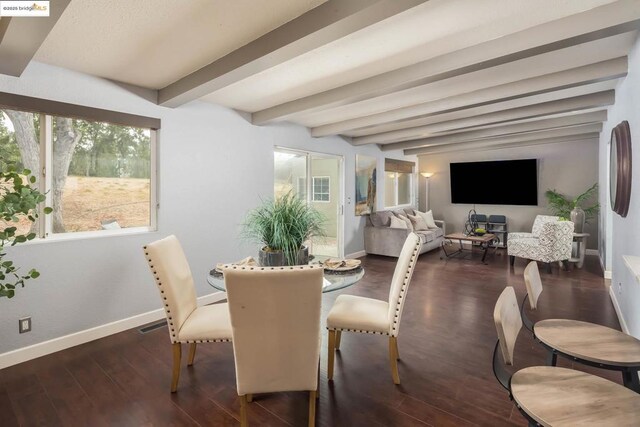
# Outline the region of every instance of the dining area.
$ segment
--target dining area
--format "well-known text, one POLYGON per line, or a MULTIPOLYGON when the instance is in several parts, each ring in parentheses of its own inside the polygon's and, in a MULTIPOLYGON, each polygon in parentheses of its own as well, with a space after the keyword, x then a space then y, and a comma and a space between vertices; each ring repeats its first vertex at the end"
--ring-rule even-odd
POLYGON ((222 264, 210 272, 207 281, 215 289, 226 292, 227 303, 197 306, 194 283, 188 261, 176 236, 170 236, 144 246, 144 253, 164 304, 173 357, 170 391, 177 394, 181 375, 183 346, 188 347, 187 366, 194 366, 198 344, 233 343, 237 394, 240 405, 240 425, 250 425, 248 408, 256 395, 284 392, 308 392, 308 426, 315 426, 319 383, 325 380, 321 375, 320 361, 322 329, 328 330, 328 344, 326 349, 326 381, 333 381, 335 357, 340 348, 343 333, 359 333, 385 336, 388 340, 390 379, 396 386, 400 384, 398 361, 400 357, 398 337, 402 312, 421 246, 421 238, 412 232, 405 242, 390 283, 388 299, 382 300, 345 294, 338 297, 325 319, 321 318, 322 294, 353 286, 364 277, 365 271, 358 260, 313 262, 303 265, 270 267, 257 265, 250 259, 236 264, 222 264))

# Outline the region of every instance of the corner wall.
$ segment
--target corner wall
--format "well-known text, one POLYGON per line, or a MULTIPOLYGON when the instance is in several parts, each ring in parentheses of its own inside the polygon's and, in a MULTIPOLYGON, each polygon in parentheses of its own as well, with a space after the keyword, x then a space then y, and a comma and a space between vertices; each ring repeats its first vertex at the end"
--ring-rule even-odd
MULTIPOLYGON (((113 82, 47 65, 32 62, 21 78, 0 76, 0 91, 161 118, 163 127, 159 133, 159 208, 157 232, 113 237, 99 237, 76 240, 35 242, 10 249, 10 257, 20 266, 38 268, 42 277, 28 283, 12 300, 0 298, 0 354, 73 333, 145 313, 163 307, 140 248, 145 244, 171 234, 179 236, 189 260, 199 296, 211 294, 213 290, 206 282, 207 272, 218 262, 229 262, 256 254, 257 246, 239 239, 240 226, 247 212, 265 198, 273 196, 273 148, 279 146, 345 156, 345 254, 363 251, 364 218, 354 216, 355 153, 378 157, 378 183, 383 184, 384 157, 405 158, 401 152, 381 152, 376 146, 354 147, 340 137, 312 138, 306 128, 287 124, 254 127, 239 112, 203 102, 193 102, 175 109, 161 107, 147 100, 153 94, 140 90, 138 96, 113 82), (18 317, 33 316, 33 332, 18 335, 18 317)), ((378 206, 382 207, 384 188, 378 185, 378 206)))
MULTIPOLYGON (((601 132, 599 148, 600 171, 599 175, 600 189, 600 202, 602 206, 608 206, 608 160, 609 142, 612 129, 623 120, 627 120, 630 126, 632 142, 632 171, 633 175, 630 205, 627 217, 623 218, 612 212, 611 238, 612 242, 612 254, 606 254, 603 244, 600 253, 603 260, 611 270, 612 278, 610 292, 620 318, 620 322, 632 336, 640 338, 640 284, 634 279, 624 263, 622 255, 640 256, 640 37, 629 54, 629 68, 627 77, 616 86, 616 103, 609 107, 609 117, 601 132)), ((607 239, 606 212, 604 208, 601 212, 601 224, 602 242, 607 239)))
MULTIPOLYGON (((598 181, 598 143, 592 140, 514 148, 427 155, 419 156, 419 171, 424 172, 431 172, 435 174, 429 179, 429 207, 433 210, 435 219, 445 219, 447 226, 447 232, 462 232, 469 211, 474 206, 469 204, 451 204, 449 163, 534 158, 538 159, 538 206, 488 205, 476 204, 476 212, 486 214, 499 214, 507 216, 508 226, 510 232, 530 231, 537 214, 550 214, 544 194, 547 189, 554 189, 569 196, 575 196, 583 192, 598 181)), ((591 234, 587 247, 594 249, 598 247, 598 217, 586 225, 586 232, 591 234)), ((508 182, 487 182, 478 177, 476 181, 468 184, 475 186, 483 185, 492 187, 499 192, 501 185, 514 185, 508 182)), ((420 192, 421 208, 424 208, 425 179, 420 177, 420 192)))

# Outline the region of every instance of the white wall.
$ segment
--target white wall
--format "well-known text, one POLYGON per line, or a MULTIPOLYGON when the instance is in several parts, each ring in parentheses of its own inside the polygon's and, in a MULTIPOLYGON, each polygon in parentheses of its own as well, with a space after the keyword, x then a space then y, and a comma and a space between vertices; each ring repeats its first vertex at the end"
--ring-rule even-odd
MULTIPOLYGON (((609 108, 609 117, 603 128, 600 139, 600 204, 606 206, 608 195, 606 190, 609 184, 607 163, 611 130, 623 120, 627 120, 630 126, 632 141, 632 169, 633 177, 630 206, 627 217, 623 218, 613 212, 612 229, 612 254, 604 254, 604 246, 601 250, 601 256, 607 256, 606 262, 612 273, 611 292, 623 323, 631 334, 640 338, 640 285, 633 278, 623 262, 622 255, 631 255, 640 256, 640 42, 637 40, 629 56, 629 68, 627 77, 616 87, 616 103, 609 108)), ((606 227, 601 227, 603 243, 606 238, 606 227)), ((601 224, 605 224, 605 213, 603 209, 601 224)))
MULTIPOLYGON (((205 281, 207 273, 217 262, 237 260, 255 252, 255 246, 239 239, 239 229, 247 211, 273 193, 273 149, 275 145, 344 156, 346 185, 345 221, 345 254, 363 250, 364 217, 354 216, 354 173, 356 152, 378 157, 378 182, 383 183, 384 157, 404 158, 401 152, 381 153, 376 146, 354 147, 339 137, 313 139, 306 128, 286 124, 261 127, 253 126, 239 113, 222 107, 200 102, 194 102, 176 109, 160 107, 112 82, 42 64, 32 63, 21 78, 0 76, 0 91, 161 118, 162 128, 159 134, 159 232, 116 237, 103 237, 80 240, 39 242, 11 248, 10 255, 20 266, 37 268, 42 274, 40 278, 32 281, 11 300, 0 299, 0 354, 15 349, 139 314, 162 307, 141 250, 144 244, 170 234, 176 234, 182 242, 196 281, 198 295, 210 294, 212 290, 205 281), (33 332, 18 335, 17 319, 26 315, 33 316, 33 332)), ((383 186, 379 185, 378 204, 382 207, 383 186)))
MULTIPOLYGON (((583 192, 598 181, 598 143, 593 140, 566 143, 539 145, 535 146, 481 151, 473 151, 435 155, 419 156, 419 168, 421 172, 431 172, 435 174, 429 180, 429 207, 433 210, 435 219, 445 219, 448 232, 462 231, 469 211, 473 205, 451 203, 449 165, 453 162, 464 162, 534 158, 538 159, 538 206, 476 205, 476 212, 486 214, 501 214, 507 216, 509 231, 530 231, 536 214, 550 214, 544 194, 547 189, 554 189, 568 196, 574 197, 583 192)), ((597 248, 598 242, 597 234, 598 230, 596 217, 586 227, 586 232, 592 233, 588 243, 588 248, 597 248)), ((515 185, 506 181, 486 182, 480 177, 475 182, 468 183, 475 186, 486 185, 499 191, 502 185, 515 185)), ((422 201, 425 188, 425 178, 420 178, 420 193, 422 201)))

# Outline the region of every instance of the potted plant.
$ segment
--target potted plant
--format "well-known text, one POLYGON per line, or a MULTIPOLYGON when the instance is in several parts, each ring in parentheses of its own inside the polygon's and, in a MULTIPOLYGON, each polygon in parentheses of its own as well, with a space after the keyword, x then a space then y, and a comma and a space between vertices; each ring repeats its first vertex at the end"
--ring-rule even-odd
MULTIPOLYGON (((37 235, 30 230, 25 233, 18 232, 18 225, 33 224, 38 217, 37 206, 45 200, 45 196, 35 188, 30 186, 36 183, 36 179, 28 169, 18 168, 15 163, 3 161, 0 157, 0 290, 0 297, 12 298, 19 286, 23 287, 26 280, 38 278, 39 274, 34 268, 23 275, 18 272, 18 268, 10 260, 5 260, 6 254, 4 248, 8 243, 12 246, 34 239, 37 235)), ((47 206, 44 210, 45 215, 51 213, 52 209, 47 206)))
POLYGON ((259 254, 259 265, 266 266, 299 265, 307 264, 309 259, 308 248, 303 246, 304 242, 313 236, 323 236, 324 216, 314 208, 290 192, 280 197, 263 201, 261 205, 249 212, 244 225, 244 235, 250 239, 262 244, 259 254))
POLYGON ((597 215, 600 206, 598 202, 588 207, 582 207, 583 204, 597 194, 598 184, 596 183, 574 199, 570 201, 563 195, 555 190, 547 190, 545 194, 548 200, 549 207, 554 214, 565 220, 571 220, 575 225, 574 231, 577 233, 582 233, 585 225, 589 220, 597 215))

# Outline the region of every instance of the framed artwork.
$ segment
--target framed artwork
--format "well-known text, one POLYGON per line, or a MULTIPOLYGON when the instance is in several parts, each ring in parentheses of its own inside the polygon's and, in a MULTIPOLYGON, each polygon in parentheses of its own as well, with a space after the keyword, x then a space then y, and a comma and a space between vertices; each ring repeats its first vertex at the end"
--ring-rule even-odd
POLYGON ((376 185, 377 163, 377 158, 364 155, 356 155, 355 182, 356 186, 355 193, 355 215, 360 216, 367 215, 375 211, 376 199, 376 185))

